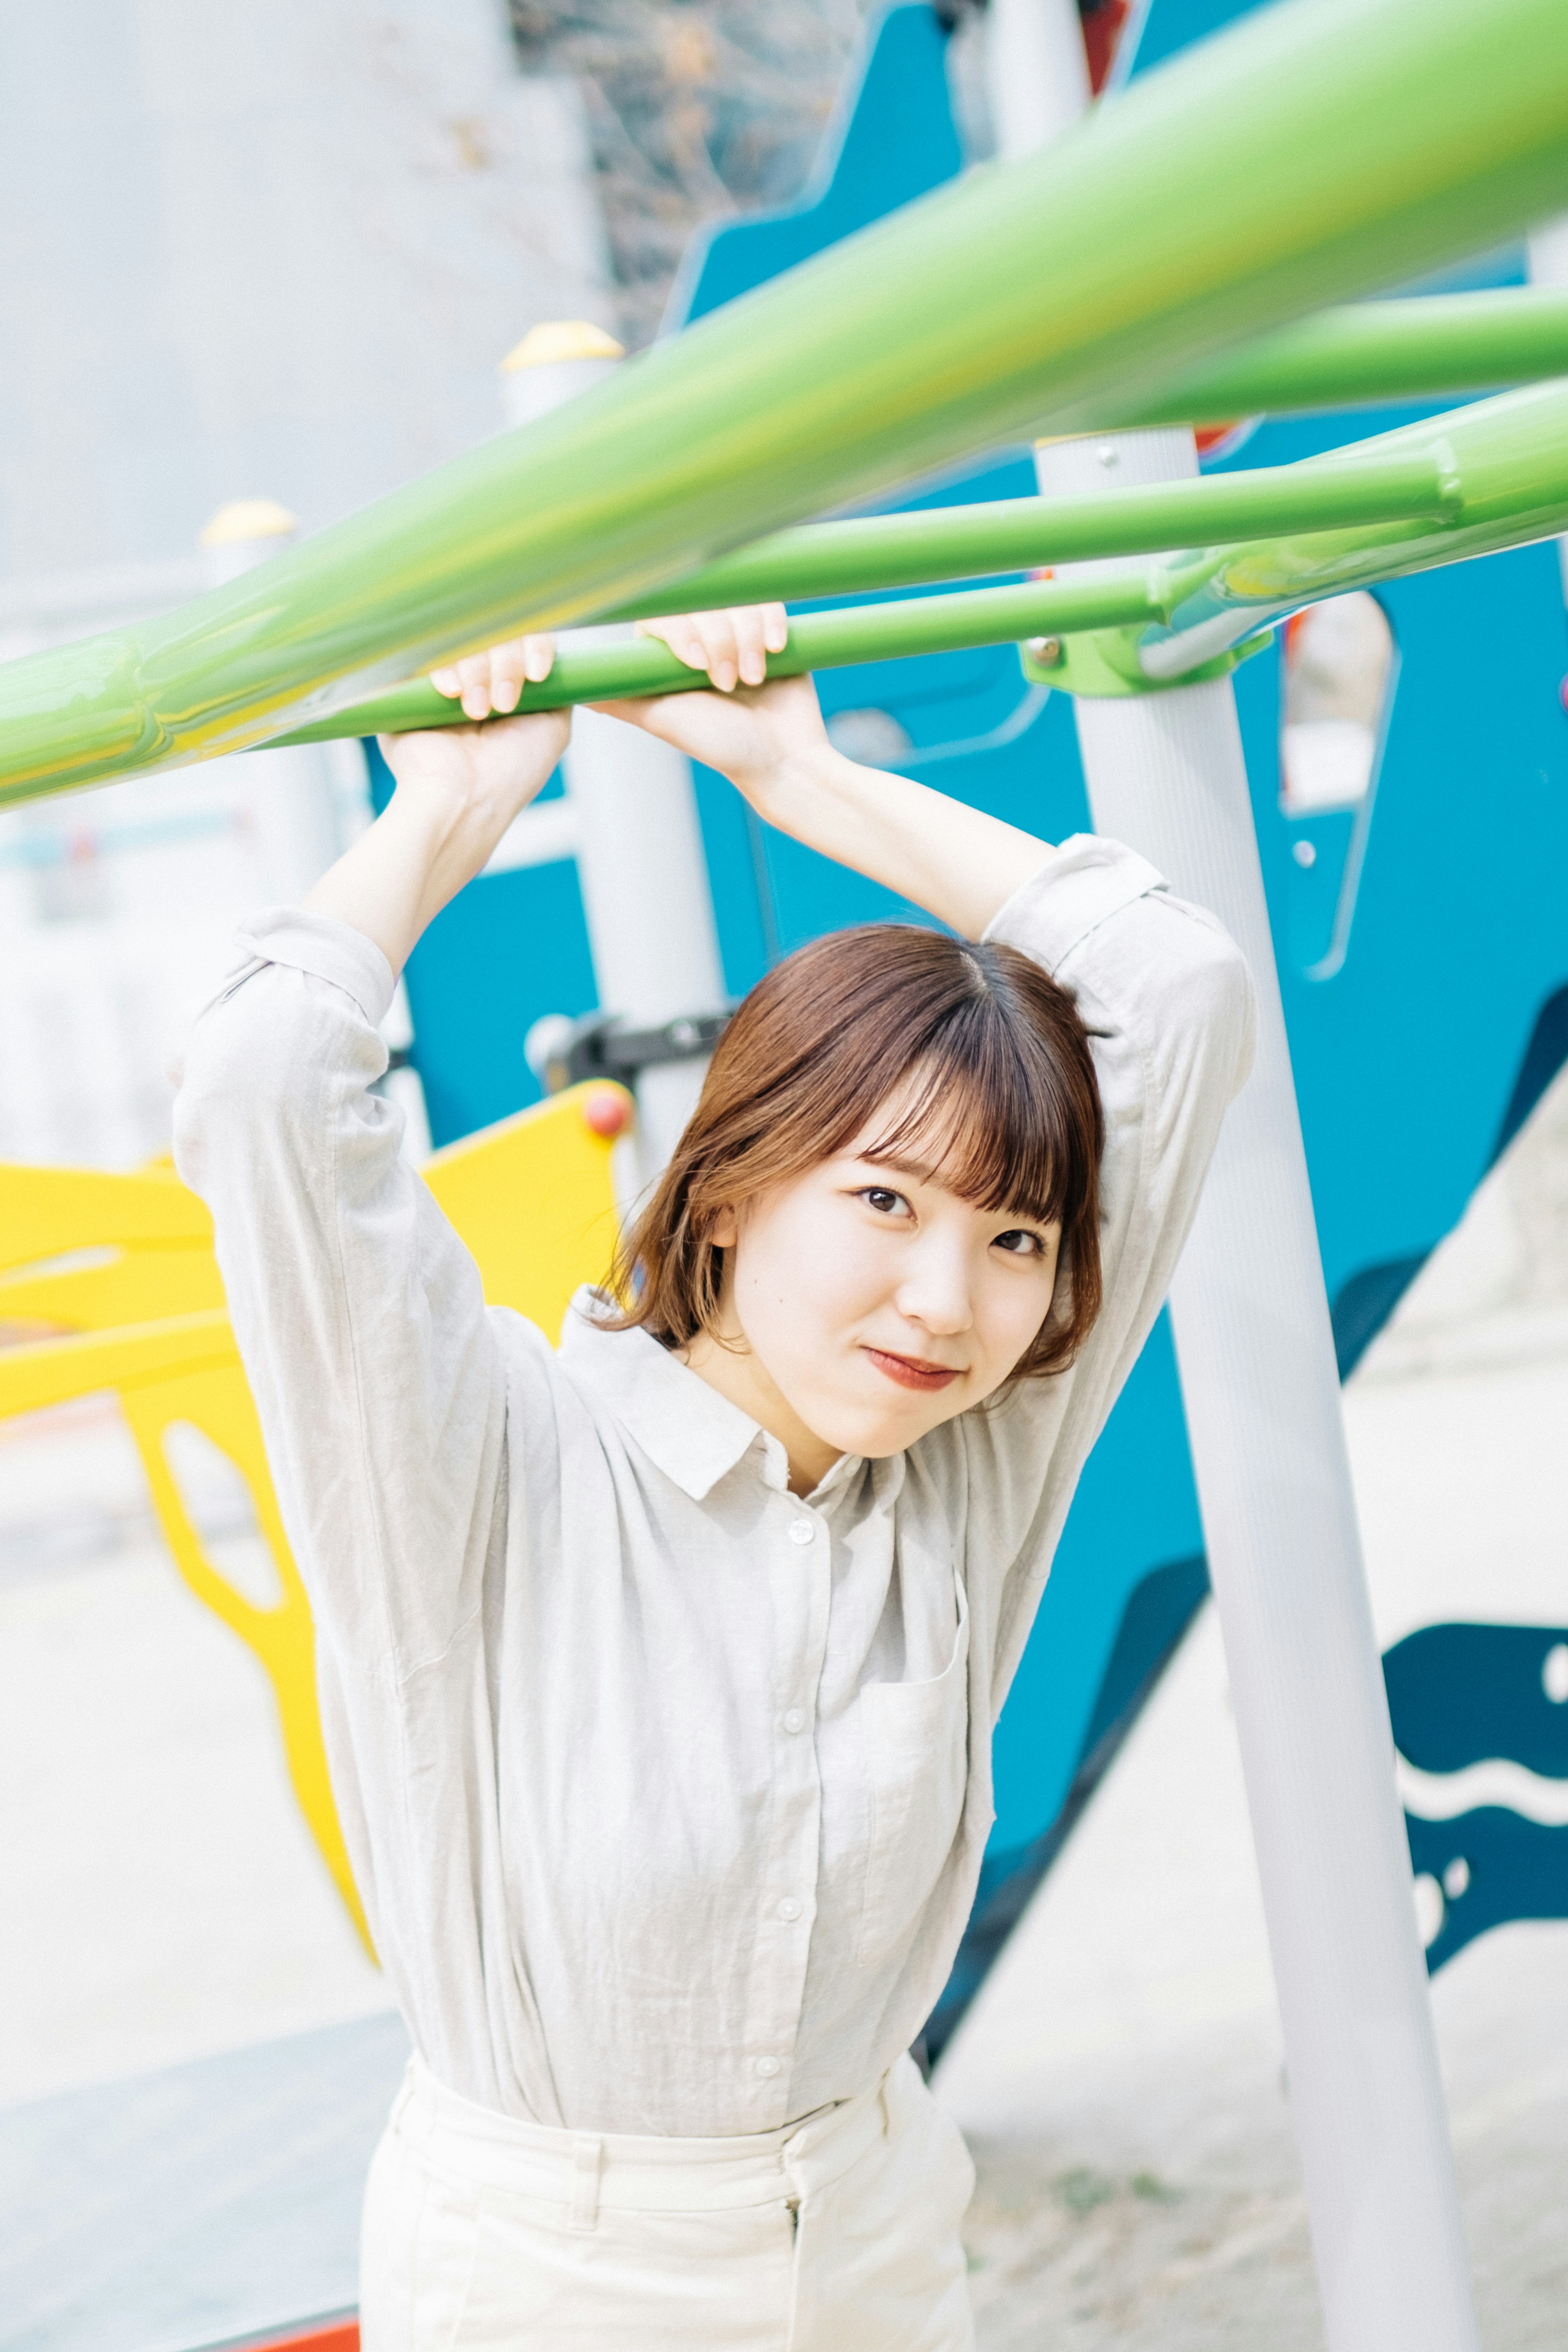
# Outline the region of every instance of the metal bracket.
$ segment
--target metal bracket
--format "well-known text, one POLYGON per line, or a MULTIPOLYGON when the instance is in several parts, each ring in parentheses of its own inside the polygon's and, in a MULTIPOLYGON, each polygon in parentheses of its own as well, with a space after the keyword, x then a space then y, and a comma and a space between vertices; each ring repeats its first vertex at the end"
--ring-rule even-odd
POLYGON ((1111 628, 1052 638, 1034 638, 1018 646, 1023 673, 1029 681, 1087 698, 1110 698, 1153 693, 1227 675, 1273 641, 1273 624, 1248 635, 1219 656, 1173 677, 1153 677, 1144 674, 1137 654, 1146 631, 1142 627, 1111 628))
POLYGON ((732 1006, 718 1012, 676 1018, 659 1027, 631 1029, 621 1026, 622 1016, 594 1012, 563 1027, 551 1041, 541 1073, 547 1091, 552 1095, 585 1080, 599 1078, 634 1086, 637 1076, 646 1068, 706 1058, 731 1018, 732 1006))

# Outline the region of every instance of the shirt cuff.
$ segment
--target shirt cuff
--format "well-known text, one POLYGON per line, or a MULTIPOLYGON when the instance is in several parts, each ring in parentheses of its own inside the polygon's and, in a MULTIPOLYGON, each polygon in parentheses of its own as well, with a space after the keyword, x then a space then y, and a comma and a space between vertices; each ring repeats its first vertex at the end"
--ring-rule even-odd
POLYGON ((1089 933, 1142 897, 1169 887, 1152 864, 1120 843, 1093 834, 1069 836, 1009 898, 984 930, 984 941, 1016 946, 1054 973, 1089 933))
POLYGON ((341 920, 292 907, 264 908, 246 923, 237 934, 237 945, 247 960, 293 968, 335 985, 353 1000, 372 1027, 377 1027, 386 1014, 395 992, 396 979, 383 951, 366 936, 341 920))

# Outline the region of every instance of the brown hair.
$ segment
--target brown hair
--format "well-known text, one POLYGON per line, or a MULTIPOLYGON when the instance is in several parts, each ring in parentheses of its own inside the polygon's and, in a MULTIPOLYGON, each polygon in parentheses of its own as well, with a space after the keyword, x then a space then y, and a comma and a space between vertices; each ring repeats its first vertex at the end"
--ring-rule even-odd
POLYGON ((974 944, 914 926, 876 925, 829 934, 795 951, 750 992, 720 1039, 695 1111, 647 1205, 623 1239, 611 1280, 620 1308, 605 1310, 610 1328, 643 1328, 668 1347, 682 1346, 718 1319, 723 1252, 707 1239, 719 1213, 840 1154, 908 1082, 910 1097, 868 1157, 900 1156, 924 1141, 947 1187, 981 1208, 1060 1222, 1062 1240, 1053 1306, 1014 1377, 1056 1373, 1071 1362, 1101 1305, 1098 1181, 1104 1122, 1086 1033, 1069 997, 1037 964, 1008 946, 974 944))

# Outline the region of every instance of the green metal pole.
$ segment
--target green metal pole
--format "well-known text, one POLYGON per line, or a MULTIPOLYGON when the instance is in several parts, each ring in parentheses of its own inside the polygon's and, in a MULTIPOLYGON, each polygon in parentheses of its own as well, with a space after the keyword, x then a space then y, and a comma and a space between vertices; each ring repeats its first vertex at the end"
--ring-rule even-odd
POLYGON ((1072 499, 1020 499, 804 526, 772 535, 605 615, 616 620, 767 601, 825 597, 1230 540, 1421 517, 1440 520, 1453 509, 1455 486, 1427 451, 1378 462, 1326 457, 1296 464, 1072 499))
MULTIPOLYGON (((1121 574, 1113 582, 1043 583, 858 606, 792 617, 786 649, 767 658, 770 677, 797 676, 816 669, 926 653, 1039 639, 1059 640, 1065 632, 1143 624, 1164 616, 1161 572, 1152 566, 1146 575, 1121 574)), ((518 709, 529 711, 703 688, 707 674, 689 667, 656 639, 636 638, 618 642, 563 646, 548 680, 525 686, 518 709)), ((468 723, 459 704, 420 678, 279 739, 285 745, 468 723)))
POLYGON ((0 674, 0 789, 55 789, 242 748, 527 626, 568 624, 641 595, 763 532, 1028 432, 1090 428, 1127 382, 1163 383, 1214 354, 1326 303, 1400 281, 1568 205, 1568 11, 1549 0, 1281 0, 1173 60, 1037 157, 973 173, 655 347, 555 414, 488 444, 167 620, 19 662, 0 674))
POLYGON ((1485 392, 1568 373, 1568 293, 1548 289, 1502 289, 1346 305, 1304 318, 1207 365, 1152 397, 1107 404, 1102 426, 1212 422, 1257 415, 1366 405, 1485 392))
MULTIPOLYGON (((1458 500, 1446 522, 1418 519, 1192 551, 1167 561, 1159 592, 1169 616, 1155 625, 1069 639, 1051 681, 1077 693, 1121 695, 1194 677, 1282 615, 1303 605, 1424 570, 1540 541, 1568 530, 1568 384, 1549 383, 1506 394, 1352 445, 1367 459, 1426 456, 1447 470, 1458 500)), ((1135 578, 1129 566, 1103 576, 1135 578)))
MULTIPOLYGON (((1117 528, 1139 537, 1128 518, 1247 511, 1249 483, 1258 486, 1250 511, 1310 511, 1309 481, 1330 477, 1330 503, 1352 506, 1351 489, 1378 487, 1364 506, 1393 505, 1392 487, 1405 485, 1405 512, 1398 518, 1173 554, 1160 563, 1121 564, 1092 579, 1078 578, 795 615, 786 650, 768 662, 771 676, 984 644, 1030 640, 1029 674, 1076 693, 1128 694, 1224 670, 1285 611, 1424 569, 1502 551, 1568 530, 1568 384, 1531 387, 1377 436, 1322 461, 1208 482, 1178 482, 1085 500, 1023 500, 1004 505, 997 535, 987 535, 992 508, 946 510, 786 532, 732 561, 758 566, 745 592, 761 599, 794 593, 792 582, 821 583, 835 562, 847 585, 860 586, 875 562, 889 570, 938 554, 995 565, 999 549, 1025 530, 1058 553, 1101 553, 1117 528), (1086 535, 1077 543, 1055 531, 1062 516, 1086 535), (1210 490, 1237 493, 1234 506, 1205 500, 1210 490)), ((653 640, 563 647, 549 681, 524 690, 523 709, 690 689, 707 682, 653 640)), ((289 743, 464 722, 459 706, 421 679, 281 739, 289 743)))

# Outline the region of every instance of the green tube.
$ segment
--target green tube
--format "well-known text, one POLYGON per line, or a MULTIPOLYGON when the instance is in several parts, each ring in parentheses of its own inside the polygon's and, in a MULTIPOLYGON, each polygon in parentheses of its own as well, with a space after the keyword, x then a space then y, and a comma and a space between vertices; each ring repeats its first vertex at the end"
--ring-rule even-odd
MULTIPOLYGON (((1462 493, 1457 513, 1446 522, 1418 519, 1197 551, 1168 560, 1163 590, 1171 608, 1163 622, 1071 641, 1056 682, 1079 693, 1127 692, 1187 678, 1282 615, 1307 604, 1431 568, 1524 545, 1568 530, 1568 383, 1530 386, 1352 445, 1356 453, 1373 460, 1423 454, 1447 469, 1462 493)), ((1130 567, 1111 567, 1100 577, 1139 578, 1130 567)))
POLYGON ((1179 547, 1226 538, 1324 529, 1414 517, 1443 518, 1454 505, 1455 488, 1426 452, 1378 464, 1328 457, 1293 465, 1068 499, 1023 499, 804 526, 773 535, 614 612, 616 620, 773 600, 807 599, 1179 547))
POLYGON ((522 628, 580 621, 640 597, 758 535, 1031 431, 1091 428, 1127 383, 1159 384, 1308 310, 1410 278, 1568 206, 1568 13, 1550 0, 1281 0, 1173 60, 1035 157, 972 173, 656 346, 551 415, 485 445, 171 617, 0 669, 0 797, 11 798, 244 748, 522 628))
POLYGON ((1568 292, 1545 288, 1500 289, 1342 306, 1302 319, 1203 368, 1153 398, 1109 408, 1100 422, 1103 427, 1226 420, 1258 415, 1365 405, 1483 392, 1568 373, 1568 292))
MULTIPOLYGON (((816 669, 912 655, 1064 635, 1066 632, 1146 623, 1165 614, 1161 573, 1152 567, 1145 576, 1123 572, 1113 582, 1039 583, 794 616, 786 649, 768 659, 769 677, 796 676, 816 669)), ((549 679, 525 688, 518 709, 524 712, 706 688, 707 674, 688 667, 658 639, 636 638, 562 647, 549 679)), ((467 723, 459 705, 420 679, 279 739, 288 745, 467 723)))

